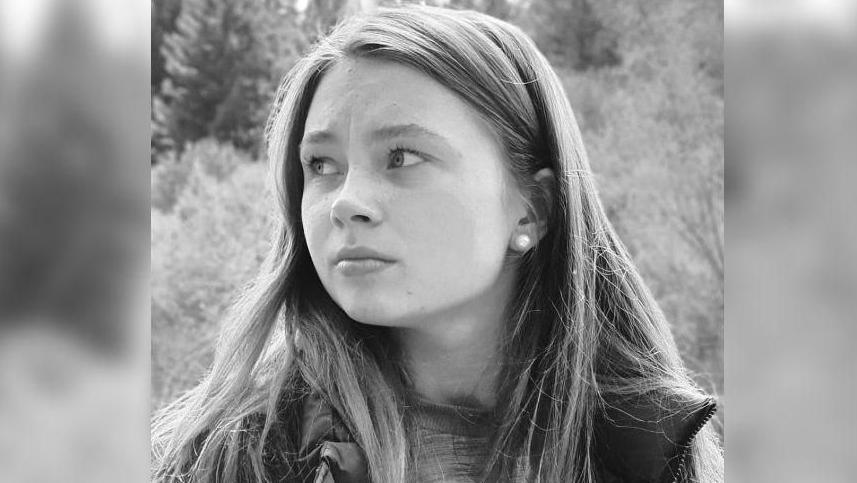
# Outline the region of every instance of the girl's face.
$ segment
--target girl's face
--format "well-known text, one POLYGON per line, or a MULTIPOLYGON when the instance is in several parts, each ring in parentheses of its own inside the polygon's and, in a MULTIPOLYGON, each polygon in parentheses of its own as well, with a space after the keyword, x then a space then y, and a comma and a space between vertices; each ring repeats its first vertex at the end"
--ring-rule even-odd
POLYGON ((333 300, 353 319, 368 324, 398 327, 417 327, 464 311, 505 303, 512 272, 505 257, 518 220, 526 215, 524 201, 507 171, 501 146, 487 125, 455 94, 429 77, 410 67, 381 60, 341 60, 324 75, 311 103, 300 148, 304 177, 302 221, 311 258, 321 281, 333 300))

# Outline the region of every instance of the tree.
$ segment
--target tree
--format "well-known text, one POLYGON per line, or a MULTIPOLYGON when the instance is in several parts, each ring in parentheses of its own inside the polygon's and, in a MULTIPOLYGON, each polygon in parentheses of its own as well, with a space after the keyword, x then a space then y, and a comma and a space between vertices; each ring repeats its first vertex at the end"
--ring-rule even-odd
POLYGON ((160 88, 162 82, 166 76, 165 61, 162 51, 164 43, 164 38, 171 33, 175 32, 177 19, 181 11, 182 0, 151 0, 151 91, 153 95, 157 94, 160 88))
POLYGON ((513 5, 507 0, 449 0, 447 6, 454 8, 467 9, 478 11, 503 20, 509 20, 512 15, 513 9, 513 5))
POLYGON ((345 14, 351 13, 360 9, 360 3, 353 0, 315 0, 309 2, 303 13, 301 24, 302 29, 305 34, 309 36, 309 43, 313 42, 325 35, 345 14))
POLYGON ((258 2, 251 0, 185 0, 174 33, 165 36, 162 52, 166 61, 165 70, 167 76, 153 106, 153 150, 156 156, 168 149, 180 153, 186 144, 204 137, 213 137, 256 155, 262 144, 262 132, 269 105, 286 58, 294 57, 295 47, 288 37, 296 15, 285 3, 274 1, 258 2))
POLYGON ((543 52, 554 61, 579 70, 590 68, 617 65, 621 60, 617 48, 618 34, 605 26, 588 0, 533 0, 529 7, 531 27, 528 29, 543 52))

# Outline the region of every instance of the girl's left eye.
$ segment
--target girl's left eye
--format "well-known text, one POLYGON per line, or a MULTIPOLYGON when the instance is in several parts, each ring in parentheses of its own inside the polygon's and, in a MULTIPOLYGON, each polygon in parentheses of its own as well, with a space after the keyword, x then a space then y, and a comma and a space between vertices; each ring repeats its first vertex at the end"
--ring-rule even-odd
POLYGON ((389 152, 389 167, 394 168, 398 168, 407 167, 418 164, 425 161, 419 153, 415 151, 403 148, 395 148, 389 152))

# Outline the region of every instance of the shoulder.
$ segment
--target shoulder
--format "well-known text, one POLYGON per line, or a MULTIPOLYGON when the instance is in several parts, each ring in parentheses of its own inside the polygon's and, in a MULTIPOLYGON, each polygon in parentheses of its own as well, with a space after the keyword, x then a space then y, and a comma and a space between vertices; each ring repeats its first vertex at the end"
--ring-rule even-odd
POLYGON ((673 482, 679 480, 692 443, 697 434, 716 412, 717 406, 714 397, 709 397, 695 404, 687 404, 668 399, 636 398, 614 398, 605 402, 604 410, 595 425, 596 454, 603 468, 617 476, 621 481, 650 482, 673 482))
MULTIPOLYGON (((710 397, 696 404, 690 405, 668 400, 657 400, 638 398, 614 398, 605 402, 604 411, 595 423, 595 449, 600 466, 614 477, 613 481, 652 482, 668 482, 679 481, 685 460, 696 435, 715 413, 717 406, 715 399, 710 397)), ((297 481, 340 482, 369 482, 367 461, 364 453, 332 406, 316 395, 308 395, 295 409, 299 409, 300 442, 296 457, 289 466, 287 473, 297 481)), ((286 474, 281 470, 272 473, 280 475, 286 474)))

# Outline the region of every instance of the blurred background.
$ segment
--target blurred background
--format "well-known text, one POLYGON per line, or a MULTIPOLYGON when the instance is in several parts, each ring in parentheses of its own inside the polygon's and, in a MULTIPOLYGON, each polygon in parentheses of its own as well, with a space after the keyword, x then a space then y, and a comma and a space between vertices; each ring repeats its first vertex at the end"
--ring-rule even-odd
POLYGON ((726 391, 729 410, 726 417, 727 481, 850 482, 857 476, 857 423, 854 409, 857 392, 857 317, 857 189, 857 2, 850 0, 798 1, 731 1, 726 2, 726 212, 727 253, 726 288, 726 391))
MULTIPOLYGON (((64 0, 0 0, 0 482, 148 481, 148 419, 151 411, 197 380, 208 360, 220 313, 254 269, 264 245, 267 220, 257 131, 275 83, 299 54, 341 14, 366 5, 334 2, 253 2, 254 20, 243 2, 64 0)), ((857 1, 837 0, 634 1, 522 1, 451 2, 481 10, 517 23, 534 37, 559 71, 580 121, 593 166, 611 216, 672 323, 679 345, 701 384, 718 394, 724 406, 728 481, 852 481, 857 471, 854 415, 857 325, 857 255, 854 182, 857 178, 857 1), (727 214, 725 256, 722 243, 722 189, 727 214), (724 154, 723 98, 729 99, 724 154), (725 11, 725 70, 721 41, 725 11), (724 275, 726 321, 723 326, 724 275)))
POLYGON ((0 482, 113 482, 146 479, 148 471, 149 355, 149 119, 149 4, 87 0, 0 0, 0 482))
MULTIPOLYGON (((427 3, 478 10, 514 23, 531 35, 556 68, 575 109, 609 215, 670 320, 683 355, 701 384, 713 393, 723 393, 723 107, 723 6, 710 0, 641 2, 610 0, 452 0, 427 3)), ((153 3, 152 20, 152 357, 152 398, 156 408, 197 382, 211 361, 220 318, 240 288, 255 272, 266 250, 270 203, 265 194, 261 131, 279 80, 303 52, 344 15, 384 3, 347 0, 307 1, 163 0, 153 3)))

